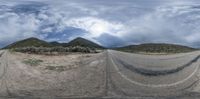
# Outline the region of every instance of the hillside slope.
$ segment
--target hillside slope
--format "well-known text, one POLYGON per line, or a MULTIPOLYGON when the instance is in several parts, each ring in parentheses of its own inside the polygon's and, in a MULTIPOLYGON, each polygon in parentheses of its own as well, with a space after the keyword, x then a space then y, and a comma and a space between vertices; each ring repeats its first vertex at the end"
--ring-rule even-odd
POLYGON ((37 38, 32 37, 30 38, 19 41, 13 43, 5 47, 4 49, 18 48, 25 47, 51 47, 53 46, 49 43, 45 41, 41 40, 37 38))
POLYGON ((54 42, 48 42, 53 46, 59 46, 63 47, 68 43, 60 43, 56 41, 52 41, 54 42))
POLYGON ((123 47, 117 48, 115 49, 118 50, 128 52, 138 52, 153 53, 178 53, 187 52, 194 51, 197 49, 185 46, 172 44, 158 43, 147 43, 145 44, 135 45, 131 45, 123 47))
POLYGON ((72 46, 79 46, 84 47, 97 48, 103 48, 103 47, 93 42, 83 38, 79 37, 75 39, 64 45, 65 47, 72 46))

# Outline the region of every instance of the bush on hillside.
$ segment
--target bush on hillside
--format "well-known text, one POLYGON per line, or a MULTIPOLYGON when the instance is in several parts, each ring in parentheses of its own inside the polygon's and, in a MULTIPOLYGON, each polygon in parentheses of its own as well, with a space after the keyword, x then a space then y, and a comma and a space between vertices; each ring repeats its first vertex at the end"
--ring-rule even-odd
POLYGON ((73 47, 54 47, 50 48, 46 47, 31 47, 15 48, 13 49, 14 51, 19 52, 34 54, 50 54, 61 53, 74 52, 89 53, 97 53, 96 49, 87 47, 75 46, 73 47))

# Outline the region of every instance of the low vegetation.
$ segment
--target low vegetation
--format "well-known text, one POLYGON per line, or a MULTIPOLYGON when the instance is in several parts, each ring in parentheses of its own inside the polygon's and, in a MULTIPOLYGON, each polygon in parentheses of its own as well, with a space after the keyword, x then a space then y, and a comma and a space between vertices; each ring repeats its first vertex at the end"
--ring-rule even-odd
POLYGON ((41 62, 43 62, 43 60, 35 59, 27 59, 22 62, 25 63, 27 65, 33 66, 37 66, 40 65, 41 62))
POLYGON ((62 54, 70 52, 90 53, 97 53, 99 51, 104 49, 103 47, 93 42, 86 39, 82 38, 79 37, 67 43, 51 42, 49 42, 32 37, 33 38, 29 38, 19 41, 15 42, 3 48, 4 49, 8 49, 12 51, 34 54, 62 54))
POLYGON ((52 48, 46 47, 28 47, 18 48, 14 48, 13 51, 26 53, 33 54, 48 54, 46 55, 50 54, 48 55, 55 54, 64 54, 70 52, 74 52, 89 53, 97 53, 97 50, 95 48, 83 47, 79 46, 76 46, 72 47, 50 47, 52 48))

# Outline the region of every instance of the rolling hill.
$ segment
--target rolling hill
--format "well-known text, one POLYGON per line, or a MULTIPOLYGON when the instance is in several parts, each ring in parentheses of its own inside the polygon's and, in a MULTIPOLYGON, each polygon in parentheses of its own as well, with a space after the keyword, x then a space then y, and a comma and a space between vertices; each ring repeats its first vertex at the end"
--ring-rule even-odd
MULTIPOLYGON (((21 48, 26 47, 59 47, 57 46, 64 47, 77 47, 75 46, 85 47, 101 49, 103 49, 105 48, 93 42, 86 39, 80 37, 76 38, 73 40, 67 43, 61 43, 54 41, 56 42, 48 42, 41 40, 37 38, 32 37, 27 39, 26 39, 19 41, 18 41, 7 46, 3 49, 21 48)), ((175 53, 188 52, 197 50, 197 49, 185 46, 173 44, 159 43, 147 43, 145 44, 136 45, 132 45, 116 48, 112 48, 115 50, 123 51, 128 52, 132 52, 139 53, 137 52, 154 53, 175 53)))
POLYGON ((151 53, 177 53, 188 52, 197 50, 197 49, 185 46, 173 44, 157 43, 145 43, 147 44, 134 45, 124 46, 126 47, 115 48, 115 50, 123 51, 128 52, 136 52, 136 53, 140 52, 151 53))
POLYGON ((49 43, 45 41, 41 40, 37 38, 32 37, 30 38, 29 38, 19 41, 13 43, 3 48, 6 49, 18 48, 25 47, 52 47, 54 46, 49 43))
POLYGON ((48 42, 41 40, 37 38, 32 37, 30 38, 29 38, 19 41, 13 43, 3 48, 4 49, 20 48, 25 47, 59 47, 57 46, 64 47, 73 47, 77 46, 84 47, 94 48, 98 48, 102 49, 103 47, 93 42, 86 39, 80 37, 76 38, 73 40, 67 43, 60 43, 55 41, 53 42, 48 42))

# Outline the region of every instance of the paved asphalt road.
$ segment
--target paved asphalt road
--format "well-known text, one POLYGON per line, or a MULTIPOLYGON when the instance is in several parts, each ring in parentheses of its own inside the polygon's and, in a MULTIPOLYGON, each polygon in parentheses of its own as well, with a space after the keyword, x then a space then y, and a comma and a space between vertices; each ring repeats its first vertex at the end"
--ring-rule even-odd
MULTIPOLYGON (((153 98, 170 97, 176 98, 181 97, 192 98, 196 97, 196 98, 200 96, 197 92, 194 93, 193 90, 199 82, 198 71, 199 73, 200 57, 200 53, 199 51, 188 53, 172 55, 144 55, 115 51, 111 50, 107 50, 100 55, 98 59, 104 59, 103 63, 99 63, 98 66, 105 66, 105 78, 101 80, 105 80, 105 92, 97 97, 106 98, 128 98, 141 97, 146 99, 153 98)), ((0 80, 8 70, 6 70, 6 66, 8 66, 5 60, 6 55, 4 51, 0 51, 0 80), (4 61, 1 59, 4 58, 4 61)), ((5 93, 9 95, 9 91, 5 93)), ((1 91, 0 89, 0 94, 2 94, 1 91)))

